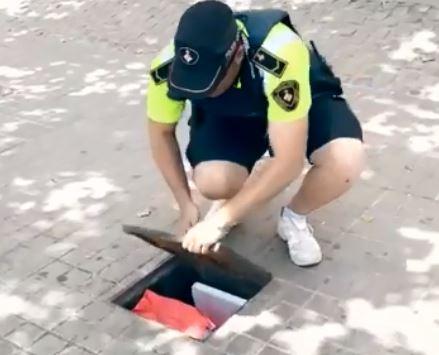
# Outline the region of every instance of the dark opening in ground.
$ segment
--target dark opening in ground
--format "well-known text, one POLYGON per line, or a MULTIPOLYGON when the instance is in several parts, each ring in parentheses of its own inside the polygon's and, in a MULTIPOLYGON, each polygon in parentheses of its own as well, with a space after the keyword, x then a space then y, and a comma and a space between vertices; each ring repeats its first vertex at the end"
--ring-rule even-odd
POLYGON ((194 254, 183 249, 180 242, 174 237, 167 233, 138 226, 124 225, 123 229, 126 233, 175 255, 135 284, 115 297, 112 302, 144 318, 158 322, 167 327, 179 330, 189 336, 199 340, 205 339, 211 332, 219 327, 243 306, 247 301, 255 296, 271 279, 271 274, 262 268, 252 263, 225 246, 221 245, 204 255, 194 254))
POLYGON ((213 269, 214 268, 197 270, 188 263, 176 257, 172 257, 152 272, 116 297, 112 302, 118 305, 129 310, 133 309, 147 289, 151 290, 161 295, 179 300, 187 304, 194 305, 191 288, 195 282, 199 282, 247 300, 253 297, 261 290, 264 285, 244 285, 247 281, 235 277, 235 275, 213 269))
POLYGON ((116 297, 113 302, 131 311, 139 301, 146 290, 149 289, 161 295, 179 300, 190 305, 195 305, 191 293, 191 286, 196 282, 202 280, 195 269, 188 265, 180 261, 175 257, 173 257, 125 291, 116 297))
MULTIPOLYGON (((174 256, 166 261, 162 265, 114 298, 112 302, 130 311, 134 309, 143 296, 146 290, 152 291, 162 296, 178 300, 192 306, 198 306, 194 300, 192 286, 196 283, 200 283, 225 292, 237 298, 241 299, 241 305, 234 310, 235 314, 246 301, 255 296, 267 282, 256 284, 250 280, 246 280, 232 272, 225 271, 215 267, 195 267, 186 260, 174 256)), ((227 318, 231 316, 230 307, 231 300, 214 294, 208 303, 213 304, 209 309, 216 314, 214 318, 221 320, 214 323, 217 327, 221 326, 227 318), (223 306, 224 312, 221 311, 223 306)))

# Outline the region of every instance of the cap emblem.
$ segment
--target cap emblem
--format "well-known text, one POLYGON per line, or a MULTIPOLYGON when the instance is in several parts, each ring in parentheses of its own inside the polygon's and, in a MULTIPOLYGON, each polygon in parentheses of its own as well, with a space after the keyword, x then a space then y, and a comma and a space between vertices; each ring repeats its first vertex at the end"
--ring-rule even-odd
POLYGON ((198 62, 199 58, 199 55, 197 51, 188 47, 184 47, 180 48, 180 58, 184 64, 185 63, 187 65, 194 65, 198 62))

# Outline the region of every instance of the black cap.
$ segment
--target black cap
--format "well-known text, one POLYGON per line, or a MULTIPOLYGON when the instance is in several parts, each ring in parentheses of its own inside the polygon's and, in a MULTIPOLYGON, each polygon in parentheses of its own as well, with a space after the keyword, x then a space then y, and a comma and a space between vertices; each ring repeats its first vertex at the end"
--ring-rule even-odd
POLYGON ((230 54, 229 50, 237 37, 238 29, 231 8, 219 1, 208 0, 199 2, 188 8, 181 18, 177 30, 174 41, 175 45, 175 56, 171 68, 169 79, 169 87, 172 94, 189 98, 197 98, 204 97, 215 88, 216 84, 220 81, 226 68, 227 58, 230 54))

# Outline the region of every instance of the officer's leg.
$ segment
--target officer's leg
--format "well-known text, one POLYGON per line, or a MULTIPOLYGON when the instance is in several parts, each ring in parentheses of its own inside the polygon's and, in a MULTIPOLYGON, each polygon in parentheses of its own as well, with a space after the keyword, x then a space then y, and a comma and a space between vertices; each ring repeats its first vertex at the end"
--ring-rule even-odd
POLYGON ((213 200, 219 200, 232 198, 241 188, 248 176, 248 168, 233 162, 227 161, 212 160, 199 163, 195 168, 193 178, 196 185, 199 191, 205 198, 213 200))
POLYGON ((212 200, 220 200, 232 198, 241 188, 257 160, 263 155, 267 148, 266 129, 266 122, 244 117, 230 118, 205 117, 200 123, 191 126, 191 134, 187 152, 187 156, 194 170, 193 179, 200 193, 205 197, 212 200))
POLYGON ((292 199, 289 206, 293 211, 299 214, 306 215, 336 199, 350 189, 353 184, 358 178, 363 168, 364 158, 363 144, 359 139, 351 138, 338 138, 326 144, 312 153, 311 158, 313 166, 306 175, 300 188, 297 193, 292 199))
POLYGON ((339 97, 328 96, 317 98, 313 103, 309 115, 309 126, 307 148, 307 157, 313 165, 306 175, 300 188, 287 207, 282 210, 278 226, 278 236, 287 242, 291 259, 295 263, 300 266, 307 266, 319 263, 322 259, 322 253, 317 241, 314 237, 312 228, 308 226, 306 216, 311 212, 334 200, 348 190, 359 176, 363 166, 363 155, 362 132, 359 122, 345 100, 339 97))
POLYGON ((358 178, 363 168, 364 158, 361 127, 358 120, 348 104, 343 98, 335 97, 319 98, 312 106, 309 117, 309 125, 307 154, 310 161, 313 165, 305 177, 302 186, 290 202, 289 207, 298 214, 305 215, 317 209, 334 200, 347 191, 358 178))

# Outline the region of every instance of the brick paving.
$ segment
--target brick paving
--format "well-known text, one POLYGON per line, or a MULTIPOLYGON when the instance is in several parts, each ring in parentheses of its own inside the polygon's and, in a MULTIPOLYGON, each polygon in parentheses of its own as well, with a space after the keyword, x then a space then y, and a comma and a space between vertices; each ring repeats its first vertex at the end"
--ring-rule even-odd
MULTIPOLYGON (((288 1, 232 0, 228 3, 237 9, 277 6, 288 9, 304 38, 315 40, 344 82, 346 95, 363 123, 369 163, 360 183, 346 196, 311 217, 325 254, 324 263, 312 269, 301 269, 290 263, 282 243, 274 237, 274 212, 293 187, 263 211, 252 216, 232 233, 227 242, 247 257, 270 270, 276 278, 237 315, 233 317, 203 345, 139 319, 109 302, 112 296, 157 266, 167 255, 121 234, 120 222, 133 222, 170 230, 177 215, 169 194, 151 162, 144 126, 144 99, 148 65, 155 52, 171 38, 178 18, 191 1, 94 1, 12 0, 0 2, 0 158, 0 354, 164 354, 255 355, 298 354, 302 355, 367 354, 437 355, 439 332, 439 113, 439 7, 435 1, 301 0, 288 1), (138 218, 139 211, 149 210, 149 217, 138 218)), ((185 125, 181 125, 181 136, 186 133, 185 125)))

